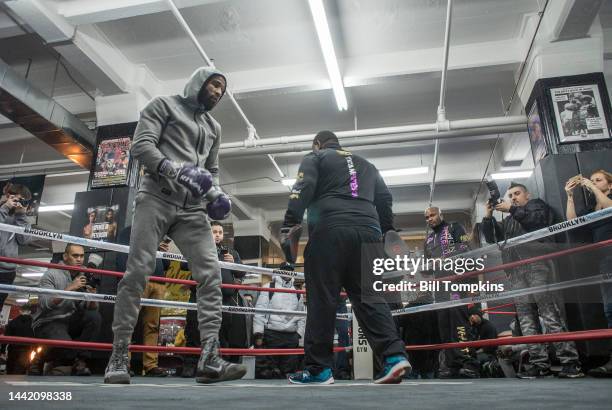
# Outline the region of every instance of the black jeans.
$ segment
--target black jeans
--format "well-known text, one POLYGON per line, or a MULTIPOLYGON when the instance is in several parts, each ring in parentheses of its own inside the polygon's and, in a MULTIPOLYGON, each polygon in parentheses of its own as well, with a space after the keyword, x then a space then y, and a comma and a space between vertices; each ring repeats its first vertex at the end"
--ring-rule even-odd
MULTIPOLYGON (((44 339, 71 340, 87 342, 91 342, 96 341, 101 327, 101 317, 97 309, 89 309, 76 312, 66 319, 53 321, 43 324, 34 330, 35 337, 44 339)), ((65 348, 55 348, 49 350, 45 355, 45 361, 53 361, 55 366, 68 365, 72 365, 76 358, 85 359, 91 357, 91 352, 86 350, 80 350, 65 348)))
MULTIPOLYGON (((0 272, 0 284, 3 284, 12 285, 14 281, 16 276, 16 271, 11 271, 13 272, 0 272)), ((8 293, 4 293, 0 292, 0 311, 2 310, 3 304, 7 297, 8 297, 8 293)))
POLYGON ((333 344, 336 312, 341 288, 346 289, 356 317, 376 355, 382 358, 398 354, 405 355, 405 346, 400 338, 388 306, 382 294, 375 292, 373 288, 374 276, 372 272, 372 262, 374 258, 385 258, 381 234, 373 228, 361 227, 339 227, 317 226, 310 237, 305 252, 305 273, 308 303, 308 311, 305 336, 305 367, 313 374, 317 374, 325 368, 333 368, 333 344))
MULTIPOLYGON (((286 356, 258 356, 256 360, 256 373, 258 378, 285 378, 287 374, 292 373, 297 371, 299 360, 298 356, 292 355, 286 356)), ((299 334, 296 332, 283 332, 266 329, 264 333, 263 345, 262 348, 272 349, 297 348, 299 344, 299 334)))

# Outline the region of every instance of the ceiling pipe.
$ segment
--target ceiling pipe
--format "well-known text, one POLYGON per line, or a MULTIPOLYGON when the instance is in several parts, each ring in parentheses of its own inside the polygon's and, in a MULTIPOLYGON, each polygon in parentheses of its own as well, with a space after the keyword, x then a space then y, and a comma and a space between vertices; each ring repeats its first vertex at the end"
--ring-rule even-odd
MULTIPOLYGON (((526 123, 526 118, 522 123, 502 126, 459 129, 444 132, 430 131, 426 131, 415 133, 389 133, 385 135, 378 134, 373 136, 354 138, 349 138, 345 137, 341 141, 342 146, 347 147, 367 146, 372 145, 380 147, 387 144, 391 144, 439 139, 449 139, 483 135, 517 133, 525 131, 526 123)), ((298 153, 312 150, 311 140, 308 142, 301 142, 278 144, 267 146, 248 148, 250 149, 238 148, 228 148, 220 150, 220 155, 226 158, 233 157, 233 158, 267 154, 290 153, 298 153)))
MULTIPOLYGON (((445 33, 442 76, 441 76, 439 105, 437 111, 437 130, 443 130, 448 131, 450 127, 449 122, 446 117, 445 101, 446 93, 446 87, 448 68, 448 61, 450 45, 450 38, 452 18, 452 0, 447 0, 447 9, 445 33)), ((439 150, 439 140, 436 138, 435 146, 432 170, 432 178, 430 186, 430 191, 429 206, 432 206, 434 196, 439 150)))
MULTIPOLYGON (((357 137, 367 137, 381 135, 403 134, 421 132, 429 132, 430 137, 424 139, 429 140, 434 139, 437 133, 436 123, 431 123, 427 124, 418 124, 357 130, 340 131, 335 133, 340 140, 357 137)), ((455 131, 485 128, 492 128, 492 134, 496 133, 495 128, 503 128, 509 126, 519 125, 522 126, 521 132, 526 130, 527 120, 525 116, 510 116, 506 117, 494 117, 449 121, 450 129, 455 131)), ((315 134, 302 134, 304 135, 287 136, 223 143, 221 145, 221 151, 226 153, 242 151, 246 148, 251 148, 282 145, 293 143, 311 143, 314 138, 315 134)))
MULTIPOLYGON (((206 53, 193 33, 189 26, 176 6, 173 0, 167 0, 171 11, 194 45, 201 56, 209 67, 216 68, 213 62, 206 53)), ((232 92, 227 88, 225 93, 247 126, 248 139, 259 139, 256 129, 250 121, 236 100, 232 92)), ((271 155, 267 155, 274 167, 281 177, 285 177, 284 173, 271 155)))

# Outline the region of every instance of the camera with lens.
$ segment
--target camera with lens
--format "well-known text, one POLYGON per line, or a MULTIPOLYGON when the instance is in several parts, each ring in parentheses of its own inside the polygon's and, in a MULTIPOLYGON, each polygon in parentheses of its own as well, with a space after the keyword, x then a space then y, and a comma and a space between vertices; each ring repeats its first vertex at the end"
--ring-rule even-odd
POLYGON ((488 201, 488 203, 492 206, 490 207, 494 207, 497 205, 502 202, 501 199, 501 194, 498 187, 497 183, 493 180, 489 181, 487 179, 486 183, 489 193, 490 197, 488 201))
POLYGON ((229 253, 229 248, 223 245, 219 245, 217 249, 219 255, 224 255, 229 253))
POLYGON ((84 276, 86 279, 86 286, 78 290, 78 291, 83 292, 87 291, 86 290, 87 285, 94 289, 98 287, 100 283, 100 278, 95 274, 88 272, 81 272, 80 271, 79 276, 84 276))
POLYGON ((24 199, 22 198, 17 201, 22 207, 27 208, 30 204, 30 200, 24 199))
MULTIPOLYGON (((86 286, 89 286, 93 288, 97 288, 101 281, 98 275, 90 272, 80 272, 79 276, 84 276, 86 279, 86 286)), ((102 264, 103 260, 103 256, 93 253, 89 255, 88 260, 86 267, 92 269, 98 269, 101 264, 102 264)), ((85 288, 81 288, 80 291, 85 291, 85 288)))

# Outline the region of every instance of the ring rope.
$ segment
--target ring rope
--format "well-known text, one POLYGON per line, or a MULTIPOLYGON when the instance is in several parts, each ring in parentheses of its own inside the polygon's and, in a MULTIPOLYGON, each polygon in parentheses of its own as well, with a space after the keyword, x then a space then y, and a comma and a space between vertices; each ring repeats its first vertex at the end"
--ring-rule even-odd
POLYGON ((501 300, 534 294, 561 290, 574 287, 586 286, 612 282, 612 274, 599 274, 593 276, 555 283, 526 288, 475 296, 460 299, 408 307, 392 310, 392 316, 399 316, 414 313, 428 311, 445 309, 458 306, 469 305, 479 303, 485 301, 501 300))
MULTIPOLYGON (((34 237, 67 243, 71 243, 79 245, 123 253, 129 253, 129 246, 107 242, 98 241, 44 230, 27 227, 17 226, 0 223, 0 231, 4 231, 34 237)), ((223 261, 218 261, 221 268, 263 275, 279 276, 290 278, 304 278, 304 273, 298 272, 253 266, 227 262, 223 261)), ((175 260, 183 262, 188 262, 181 254, 157 251, 156 258, 170 260, 175 260)))
MULTIPOLYGON (((612 245, 612 239, 611 239, 593 243, 574 248, 566 249, 516 261, 493 266, 476 271, 472 271, 461 274, 456 274, 438 278, 434 278, 431 280, 440 281, 454 281, 493 272, 509 269, 528 264, 540 261, 553 259, 572 254, 593 250, 612 245)), ((382 274, 384 279, 396 279, 407 275, 406 271, 394 271, 382 274)), ((462 258, 465 254, 461 254, 462 258)))
MULTIPOLYGON (((468 347, 477 348, 507 345, 553 343, 554 342, 612 339, 612 329, 596 329, 592 330, 552 333, 548 334, 524 336, 504 337, 475 341, 417 345, 408 345, 404 348, 409 351, 420 350, 462 349, 468 347)), ((92 350, 112 350, 112 343, 87 342, 32 338, 12 336, 0 336, 0 343, 15 344, 36 344, 57 347, 77 348, 92 350)), ((304 354, 304 350, 300 348, 292 349, 256 349, 234 348, 220 348, 220 352, 224 355, 242 355, 249 356, 272 355, 299 355, 304 354)), ((201 348, 190 347, 130 345, 129 350, 133 352, 148 352, 190 354, 200 354, 201 348)), ((334 347, 335 352, 351 350, 352 346, 346 347, 334 347)))
MULTIPOLYGON (((0 292, 5 293, 25 293, 51 296, 74 300, 82 300, 90 302, 115 303, 116 299, 116 295, 110 295, 69 291, 45 288, 38 288, 12 285, 0 284, 0 292)), ((227 313, 248 314, 271 314, 289 316, 307 316, 306 311, 287 311, 275 309, 235 306, 222 306, 222 311, 227 313)), ((192 310, 197 310, 197 304, 188 302, 172 301, 142 298, 141 301, 141 306, 164 307, 192 310)), ((337 319, 350 320, 350 314, 337 314, 337 319)))
MULTIPOLYGON (((97 274, 106 276, 123 277, 124 273, 116 271, 94 268, 81 267, 55 263, 43 262, 25 259, 15 258, 0 256, 0 262, 12 263, 22 265, 42 267, 64 270, 83 272, 97 274)), ((244 290, 263 292, 274 292, 298 294, 304 294, 307 292, 299 289, 277 288, 271 288, 247 285, 229 284, 220 284, 221 288, 244 290)), ((190 286, 194 286, 198 283, 193 280, 172 278, 152 276, 148 279, 155 282, 179 284, 190 286)), ((341 296, 346 296, 346 292, 341 292, 341 296)))

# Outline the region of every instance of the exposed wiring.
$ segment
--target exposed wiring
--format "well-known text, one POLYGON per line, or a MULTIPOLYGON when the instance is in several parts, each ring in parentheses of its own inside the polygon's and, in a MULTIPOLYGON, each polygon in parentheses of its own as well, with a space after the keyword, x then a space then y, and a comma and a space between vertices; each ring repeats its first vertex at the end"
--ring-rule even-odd
POLYGON ((249 182, 260 180, 269 180, 276 183, 281 183, 283 179, 275 179, 271 177, 258 177, 254 178, 243 180, 234 181, 221 184, 218 186, 223 186, 232 185, 249 182))

